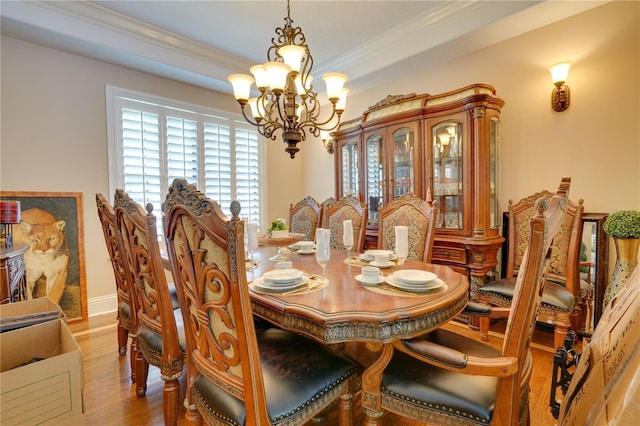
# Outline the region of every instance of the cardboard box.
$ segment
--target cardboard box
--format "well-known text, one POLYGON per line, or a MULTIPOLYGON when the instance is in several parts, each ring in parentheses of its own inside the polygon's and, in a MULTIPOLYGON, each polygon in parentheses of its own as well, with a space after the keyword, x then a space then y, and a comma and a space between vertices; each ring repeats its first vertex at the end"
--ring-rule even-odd
POLYGON ((83 425, 83 404, 82 397, 83 391, 82 360, 80 348, 63 320, 58 319, 0 334, 0 417, 3 425, 83 425))
POLYGON ((61 318, 66 321, 66 316, 60 306, 47 297, 43 297, 30 300, 1 305, 0 310, 0 333, 36 324, 61 318))
POLYGON ((558 424, 564 426, 580 426, 584 425, 595 426, 614 424, 625 424, 622 419, 639 419, 640 409, 638 380, 640 375, 640 265, 628 279, 626 286, 606 308, 588 344, 583 346, 583 352, 569 387, 563 399, 558 424))

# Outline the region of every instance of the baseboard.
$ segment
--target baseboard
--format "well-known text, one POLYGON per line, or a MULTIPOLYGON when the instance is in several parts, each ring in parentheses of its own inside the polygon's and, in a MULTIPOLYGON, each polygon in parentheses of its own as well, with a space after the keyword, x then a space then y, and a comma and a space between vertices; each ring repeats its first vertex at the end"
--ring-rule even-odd
POLYGON ((117 296, 115 293, 111 295, 92 298, 88 300, 88 307, 89 317, 100 315, 116 311, 118 304, 117 300, 117 296))

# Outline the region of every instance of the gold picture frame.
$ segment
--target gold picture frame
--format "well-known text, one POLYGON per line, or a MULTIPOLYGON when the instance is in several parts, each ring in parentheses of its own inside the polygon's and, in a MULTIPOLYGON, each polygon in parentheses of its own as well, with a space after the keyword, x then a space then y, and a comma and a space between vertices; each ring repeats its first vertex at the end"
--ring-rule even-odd
POLYGON ((82 192, 42 192, 20 191, 0 191, 0 200, 19 200, 22 216, 20 224, 14 226, 14 244, 27 243, 30 247, 25 253, 25 261, 27 280, 27 292, 31 292, 32 297, 48 296, 58 303, 66 315, 69 322, 88 320, 83 214, 82 192), (62 241, 47 244, 45 236, 51 241, 56 241, 63 234, 62 241))

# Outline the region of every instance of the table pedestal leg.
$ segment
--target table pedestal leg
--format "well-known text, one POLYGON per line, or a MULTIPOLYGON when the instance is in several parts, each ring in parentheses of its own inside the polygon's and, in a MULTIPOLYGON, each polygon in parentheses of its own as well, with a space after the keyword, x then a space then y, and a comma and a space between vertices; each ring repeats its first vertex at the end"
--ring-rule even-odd
POLYGON ((383 414, 381 406, 380 389, 383 371, 389 362, 393 353, 393 347, 391 343, 381 344, 366 344, 370 350, 380 351, 380 355, 376 361, 364 371, 362 379, 362 406, 365 417, 363 425, 368 426, 381 426, 380 419, 383 414))

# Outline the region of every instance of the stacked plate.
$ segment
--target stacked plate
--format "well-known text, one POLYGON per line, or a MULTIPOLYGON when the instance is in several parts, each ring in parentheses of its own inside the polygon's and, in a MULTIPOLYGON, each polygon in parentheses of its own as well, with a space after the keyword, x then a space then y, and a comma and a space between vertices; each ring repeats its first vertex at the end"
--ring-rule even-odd
POLYGON ((368 262, 376 260, 375 259, 376 255, 388 255, 390 260, 393 260, 397 258, 397 257, 393 251, 387 250, 366 250, 364 253, 359 255, 360 259, 368 262))
POLYGON ((445 283, 432 272, 421 270, 407 269, 397 271, 387 277, 387 283, 393 286, 404 290, 417 291, 424 291, 437 288, 443 285, 445 283))
POLYGON ((265 273, 254 281, 254 285, 265 289, 281 291, 286 291, 303 285, 308 281, 308 277, 305 276, 302 271, 295 269, 276 269, 265 273))

